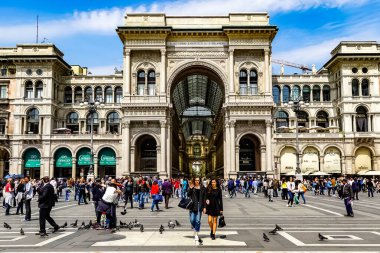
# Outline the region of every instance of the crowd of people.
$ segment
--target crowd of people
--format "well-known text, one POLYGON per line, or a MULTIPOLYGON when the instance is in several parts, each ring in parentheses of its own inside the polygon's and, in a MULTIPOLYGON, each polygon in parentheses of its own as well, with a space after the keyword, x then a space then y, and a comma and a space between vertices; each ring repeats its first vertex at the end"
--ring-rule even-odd
POLYGON ((125 214, 128 208, 137 207, 140 211, 148 207, 151 212, 162 211, 159 204, 164 201, 164 209, 170 208, 170 198, 190 199, 192 204, 189 208, 189 217, 191 226, 194 232, 195 245, 203 244, 198 235, 200 230, 202 213, 208 215, 208 223, 210 227, 210 238, 214 240, 218 223, 218 217, 223 215, 223 191, 231 198, 241 194, 248 198, 262 193, 270 202, 281 195, 281 199, 287 202, 287 207, 292 207, 299 204, 306 204, 305 192, 309 191, 316 195, 337 196, 344 200, 348 216, 354 217, 352 209, 352 200, 358 200, 358 192, 363 191, 368 192, 368 197, 373 197, 374 192, 380 193, 380 183, 378 179, 332 177, 296 180, 291 177, 279 179, 245 176, 234 179, 208 179, 197 177, 190 180, 185 178, 171 179, 161 179, 155 176, 151 177, 130 177, 87 180, 83 178, 77 180, 71 179, 58 179, 45 177, 40 180, 32 179, 27 176, 23 178, 9 178, 5 180, 0 180, 0 200, 3 196, 3 206, 5 210, 5 215, 11 215, 11 209, 16 208, 15 215, 24 215, 24 221, 31 221, 31 200, 38 200, 40 228, 39 235, 46 236, 45 224, 47 220, 52 226, 55 232, 61 229, 50 216, 50 212, 57 201, 77 201, 78 205, 93 203, 96 220, 93 228, 100 229, 115 229, 117 225, 117 207, 120 206, 124 208, 121 214, 125 214), (299 203, 301 198, 304 203, 299 203))

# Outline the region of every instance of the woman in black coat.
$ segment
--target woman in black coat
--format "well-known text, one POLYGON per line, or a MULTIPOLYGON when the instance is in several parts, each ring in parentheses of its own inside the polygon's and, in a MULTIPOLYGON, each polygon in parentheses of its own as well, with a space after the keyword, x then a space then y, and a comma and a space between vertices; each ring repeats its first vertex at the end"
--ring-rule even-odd
POLYGON ((219 186, 217 181, 213 178, 209 183, 207 188, 206 197, 206 214, 208 214, 208 221, 211 231, 210 236, 212 240, 215 240, 215 236, 217 227, 217 220, 218 216, 223 214, 223 209, 222 192, 219 186))
POLYGON ((191 199, 193 204, 191 209, 190 210, 190 221, 191 225, 194 230, 194 234, 195 244, 196 246, 201 245, 202 245, 202 241, 199 237, 198 234, 200 230, 201 222, 201 215, 203 210, 204 214, 206 210, 205 207, 205 198, 206 190, 201 183, 199 177, 197 177, 192 180, 189 183, 188 197, 191 199))

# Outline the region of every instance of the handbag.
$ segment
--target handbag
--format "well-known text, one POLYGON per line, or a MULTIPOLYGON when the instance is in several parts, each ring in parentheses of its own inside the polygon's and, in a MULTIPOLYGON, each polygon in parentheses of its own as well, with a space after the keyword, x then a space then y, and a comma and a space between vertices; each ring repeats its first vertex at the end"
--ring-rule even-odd
POLYGON ((154 200, 158 202, 163 202, 163 196, 161 194, 157 194, 155 195, 154 196, 154 200))
POLYGON ((220 216, 219 218, 218 225, 219 228, 222 228, 226 226, 225 220, 224 216, 220 216))
POLYGON ((193 202, 191 198, 182 198, 179 203, 178 206, 179 207, 185 209, 191 210, 193 207, 193 202))

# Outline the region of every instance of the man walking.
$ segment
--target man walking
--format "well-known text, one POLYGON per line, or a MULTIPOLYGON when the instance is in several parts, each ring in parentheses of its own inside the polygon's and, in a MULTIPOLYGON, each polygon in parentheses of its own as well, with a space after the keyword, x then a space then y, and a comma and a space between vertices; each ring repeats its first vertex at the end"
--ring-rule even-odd
POLYGON ((39 204, 38 205, 40 209, 39 211, 39 215, 40 231, 36 234, 41 236, 42 237, 48 236, 46 232, 46 221, 48 221, 50 225, 54 227, 53 233, 59 230, 59 227, 55 222, 50 216, 50 213, 53 206, 55 206, 55 196, 54 187, 50 184, 49 179, 47 176, 43 178, 43 184, 41 191, 40 191, 38 200, 39 204))
POLYGON ((344 215, 350 217, 354 217, 354 214, 352 208, 353 195, 353 191, 351 185, 347 183, 347 179, 343 179, 342 182, 343 183, 342 196, 344 200, 345 208, 346 206, 347 215, 344 215))
POLYGON ((30 181, 30 177, 29 176, 25 176, 24 181, 25 179, 25 190, 24 194, 25 202, 25 206, 26 212, 24 221, 31 221, 31 201, 33 197, 33 189, 32 185, 30 181))

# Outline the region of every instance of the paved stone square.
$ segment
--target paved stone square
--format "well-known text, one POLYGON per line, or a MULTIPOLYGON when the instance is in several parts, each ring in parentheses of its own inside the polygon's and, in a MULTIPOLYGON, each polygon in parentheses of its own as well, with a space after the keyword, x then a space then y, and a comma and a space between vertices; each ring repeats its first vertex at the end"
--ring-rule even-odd
MULTIPOLYGON (((286 202, 277 197, 271 204, 261 193, 248 199, 241 194, 235 198, 231 199, 225 195, 224 202, 224 210, 227 226, 217 231, 217 239, 213 242, 209 237, 209 229, 206 216, 202 216, 201 236, 204 242, 202 246, 195 246, 187 212, 177 207, 178 199, 171 199, 170 209, 159 212, 150 212, 150 202, 145 210, 128 209, 126 216, 119 215, 122 208, 118 209, 118 221, 128 222, 136 219, 143 224, 145 229, 143 233, 136 227, 132 230, 122 229, 113 234, 104 230, 80 230, 70 227, 56 234, 50 234, 48 238, 42 239, 34 234, 38 231, 38 210, 34 200, 32 212, 32 221, 27 223, 22 221, 22 216, 0 214, 1 221, 5 221, 13 227, 10 231, 0 227, 0 251, 5 252, 17 251, 38 252, 94 252, 127 251, 217 251, 324 251, 377 251, 380 247, 380 195, 370 199, 362 192, 359 201, 354 202, 355 218, 344 217, 345 212, 343 201, 336 197, 318 196, 307 193, 307 205, 300 205, 292 208, 286 206, 286 202), (171 219, 177 219, 182 226, 170 230, 166 224, 171 219), (280 225, 284 230, 275 235, 269 235, 269 231, 273 229, 275 224, 280 225), (264 242, 262 238, 263 231, 269 236, 271 242, 264 242), (327 237, 328 241, 319 241, 318 232, 327 237), (162 223, 166 228, 162 235, 158 229, 162 223), (25 230, 25 236, 20 235, 20 226, 25 230)), ((90 219, 94 219, 94 205, 77 205, 75 201, 65 202, 59 201, 52 212, 52 216, 58 224, 63 224, 66 220, 69 224, 77 220, 88 223, 90 219)))

